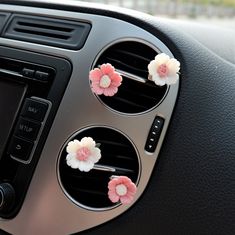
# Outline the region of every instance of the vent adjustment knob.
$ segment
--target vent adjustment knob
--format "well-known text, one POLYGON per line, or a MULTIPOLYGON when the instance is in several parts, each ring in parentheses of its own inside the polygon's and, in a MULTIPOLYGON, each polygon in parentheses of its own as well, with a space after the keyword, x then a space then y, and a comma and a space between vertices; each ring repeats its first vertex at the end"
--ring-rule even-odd
POLYGON ((1 212, 10 210, 12 207, 15 200, 15 191, 11 184, 7 183, 1 183, 0 186, 0 210, 1 212))

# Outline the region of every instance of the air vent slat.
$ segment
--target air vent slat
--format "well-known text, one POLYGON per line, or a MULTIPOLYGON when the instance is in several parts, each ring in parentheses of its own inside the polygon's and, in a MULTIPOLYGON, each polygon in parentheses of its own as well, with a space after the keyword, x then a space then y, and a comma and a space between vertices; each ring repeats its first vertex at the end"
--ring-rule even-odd
POLYGON ((91 27, 88 23, 78 22, 42 17, 29 16, 25 16, 14 14, 13 15, 3 34, 3 37, 8 38, 47 45, 65 48, 70 49, 81 49, 85 42, 91 27))
POLYGON ((62 33, 58 34, 53 32, 48 33, 48 31, 44 30, 41 29, 40 32, 33 28, 30 29, 29 27, 25 28, 24 27, 20 28, 15 28, 14 31, 17 32, 30 35, 35 35, 43 37, 47 37, 59 39, 67 40, 71 37, 70 36, 62 33))
POLYGON ((140 77, 146 78, 147 80, 147 70, 143 70, 130 65, 127 63, 121 61, 117 59, 110 57, 107 56, 107 62, 111 64, 116 68, 121 69, 121 68, 125 71, 126 69, 126 71, 131 73, 133 72, 135 74, 140 74, 140 77))
POLYGON ((115 130, 105 127, 91 127, 93 128, 86 129, 78 133, 73 139, 81 140, 84 137, 92 137, 97 143, 101 143, 100 149, 102 157, 95 168, 88 172, 82 172, 77 169, 70 168, 66 163, 66 146, 65 146, 59 161, 59 174, 62 186, 66 192, 68 194, 81 206, 83 206, 101 209, 109 209, 115 206, 107 197, 108 189, 108 183, 112 176, 119 176, 121 175, 129 177, 132 181, 137 183, 139 174, 139 160, 135 149, 130 141, 121 133, 115 130), (115 169, 115 172, 109 171, 104 171, 103 168, 111 169, 115 169))
POLYGON ((78 193, 86 193, 88 195, 92 195, 90 194, 95 195, 107 196, 107 192, 103 192, 94 190, 84 189, 75 187, 71 187, 72 190, 78 193))
POLYGON ((135 41, 124 41, 111 46, 104 51, 100 56, 97 61, 94 67, 98 67, 100 65, 105 63, 109 63, 113 65, 120 73, 123 77, 123 81, 119 89, 118 93, 112 97, 98 96, 105 104, 111 108, 120 112, 133 114, 134 113, 141 113, 150 110, 156 106, 161 102, 165 95, 167 91, 167 86, 160 87, 155 85, 156 84, 148 80, 148 65, 150 61, 154 59, 158 52, 153 49, 149 46, 143 43, 135 41))
POLYGON ((119 49, 114 52, 121 54, 119 55, 123 56, 127 56, 132 57, 130 58, 135 60, 137 60, 135 59, 141 60, 142 64, 144 61, 147 65, 151 60, 137 53, 132 52, 124 50, 119 49))
POLYGON ((18 27, 15 27, 14 30, 18 32, 37 34, 42 36, 57 37, 57 34, 59 38, 62 37, 66 38, 70 38, 72 34, 69 32, 57 30, 49 30, 46 28, 41 28, 30 26, 22 26, 18 27))
POLYGON ((17 21, 17 25, 22 26, 33 28, 49 29, 54 31, 67 32, 69 33, 73 31, 75 29, 68 27, 60 27, 48 24, 45 21, 44 24, 31 23, 27 22, 23 22, 19 21, 18 23, 17 21))

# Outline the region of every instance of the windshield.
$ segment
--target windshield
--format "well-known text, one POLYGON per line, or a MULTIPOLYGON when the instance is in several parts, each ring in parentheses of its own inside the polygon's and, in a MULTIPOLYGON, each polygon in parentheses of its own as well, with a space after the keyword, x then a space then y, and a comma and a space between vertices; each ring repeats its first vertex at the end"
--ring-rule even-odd
POLYGON ((107 4, 115 6, 119 6, 136 10, 150 14, 155 16, 167 18, 173 18, 179 20, 186 20, 195 22, 199 22, 209 24, 226 28, 235 29, 235 0, 92 0, 88 1, 85 2, 91 2, 107 4))

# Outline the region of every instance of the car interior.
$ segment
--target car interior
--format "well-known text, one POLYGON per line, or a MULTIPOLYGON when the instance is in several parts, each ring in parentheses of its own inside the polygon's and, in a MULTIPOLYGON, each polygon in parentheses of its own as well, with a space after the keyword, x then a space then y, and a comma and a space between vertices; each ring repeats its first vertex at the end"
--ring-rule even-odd
POLYGON ((66 235, 70 234, 99 235, 180 235, 184 234, 235 235, 235 30, 158 18, 138 11, 107 5, 75 1, 39 0, 0 0, 0 181, 0 234, 27 235, 66 235))

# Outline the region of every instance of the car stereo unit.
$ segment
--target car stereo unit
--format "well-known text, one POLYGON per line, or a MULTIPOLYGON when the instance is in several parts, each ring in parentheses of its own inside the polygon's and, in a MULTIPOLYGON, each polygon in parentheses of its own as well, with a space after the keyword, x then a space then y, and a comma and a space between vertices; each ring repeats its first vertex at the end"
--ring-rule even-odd
POLYGON ((63 95, 71 73, 71 66, 70 62, 64 59, 5 47, 0 47, 0 127, 1 131, 0 140, 0 217, 5 218, 10 218, 15 216, 19 210, 23 202, 24 198, 42 149, 63 95))

